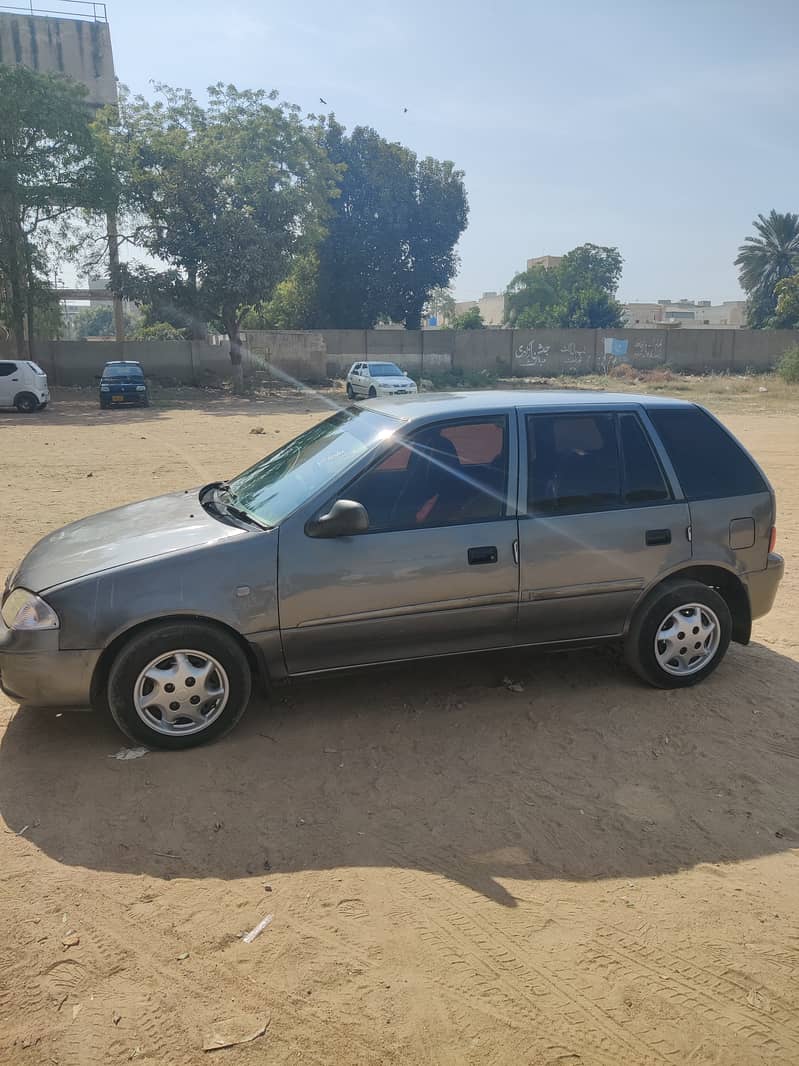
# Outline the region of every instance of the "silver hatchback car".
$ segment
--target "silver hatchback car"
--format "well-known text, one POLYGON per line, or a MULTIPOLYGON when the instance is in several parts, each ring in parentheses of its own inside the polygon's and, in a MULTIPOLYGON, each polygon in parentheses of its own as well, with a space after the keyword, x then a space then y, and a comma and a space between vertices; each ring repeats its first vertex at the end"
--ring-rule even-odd
POLYGON ((0 683, 13 699, 41 706, 91 705, 108 710, 126 735, 151 747, 185 748, 222 735, 239 720, 248 703, 254 678, 271 682, 291 676, 487 649, 622 641, 630 667, 653 686, 692 686, 718 667, 731 640, 748 643, 753 620, 771 609, 784 564, 774 548, 775 499, 764 473, 728 431, 704 409, 689 402, 603 393, 497 391, 378 400, 340 410, 230 481, 133 504, 71 524, 38 543, 6 582, 0 621, 0 683))

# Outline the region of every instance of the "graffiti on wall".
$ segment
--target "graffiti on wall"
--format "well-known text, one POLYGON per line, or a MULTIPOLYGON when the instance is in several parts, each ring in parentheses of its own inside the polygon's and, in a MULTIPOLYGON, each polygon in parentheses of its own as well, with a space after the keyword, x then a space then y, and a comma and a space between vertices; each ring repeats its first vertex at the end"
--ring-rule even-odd
POLYGON ((527 344, 521 345, 516 350, 515 357, 517 365, 522 366, 526 366, 541 367, 546 365, 551 347, 550 345, 543 345, 531 339, 527 344))
POLYGON ((658 339, 647 341, 640 340, 634 342, 634 354, 637 359, 644 361, 662 361, 663 355, 663 338, 656 338, 658 339))
POLYGON ((572 369, 582 369, 591 360, 584 348, 578 348, 574 341, 560 348, 560 354, 566 357, 562 361, 565 368, 572 369))

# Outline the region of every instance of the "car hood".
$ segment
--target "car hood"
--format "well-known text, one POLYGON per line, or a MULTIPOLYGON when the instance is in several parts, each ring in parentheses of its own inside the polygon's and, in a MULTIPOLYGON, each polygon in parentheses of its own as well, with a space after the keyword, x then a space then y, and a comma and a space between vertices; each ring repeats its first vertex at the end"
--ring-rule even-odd
POLYGON ((12 579, 12 586, 39 592, 103 571, 167 554, 205 546, 224 540, 247 535, 248 531, 220 522, 205 511, 200 503, 198 489, 163 496, 117 508, 79 521, 60 529, 39 541, 22 561, 12 579))
POLYGON ((377 385, 388 385, 392 387, 407 386, 413 384, 412 379, 404 376, 393 376, 389 377, 376 377, 372 379, 377 385))

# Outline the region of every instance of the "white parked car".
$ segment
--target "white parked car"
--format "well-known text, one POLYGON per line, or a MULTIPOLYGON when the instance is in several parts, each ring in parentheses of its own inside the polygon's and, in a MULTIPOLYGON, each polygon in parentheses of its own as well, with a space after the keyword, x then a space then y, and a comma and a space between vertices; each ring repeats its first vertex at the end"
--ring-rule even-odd
POLYGON ((379 396, 417 394, 417 384, 393 362, 366 361, 353 364, 347 376, 346 383, 347 396, 352 399, 365 397, 372 398, 379 396))
POLYGON ((46 373, 35 362, 28 360, 0 360, 0 407, 14 407, 22 413, 32 413, 45 408, 49 400, 49 391, 46 373))

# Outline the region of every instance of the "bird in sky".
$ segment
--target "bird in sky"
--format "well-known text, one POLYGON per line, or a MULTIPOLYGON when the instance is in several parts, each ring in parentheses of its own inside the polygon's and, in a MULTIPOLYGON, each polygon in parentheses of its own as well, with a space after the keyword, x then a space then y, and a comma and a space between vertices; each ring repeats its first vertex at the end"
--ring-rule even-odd
POLYGON ((327 101, 320 97, 319 100, 320 103, 326 106, 327 106, 327 101))
POLYGON ((406 107, 403 108, 403 113, 407 113, 408 112, 408 108, 406 107))

